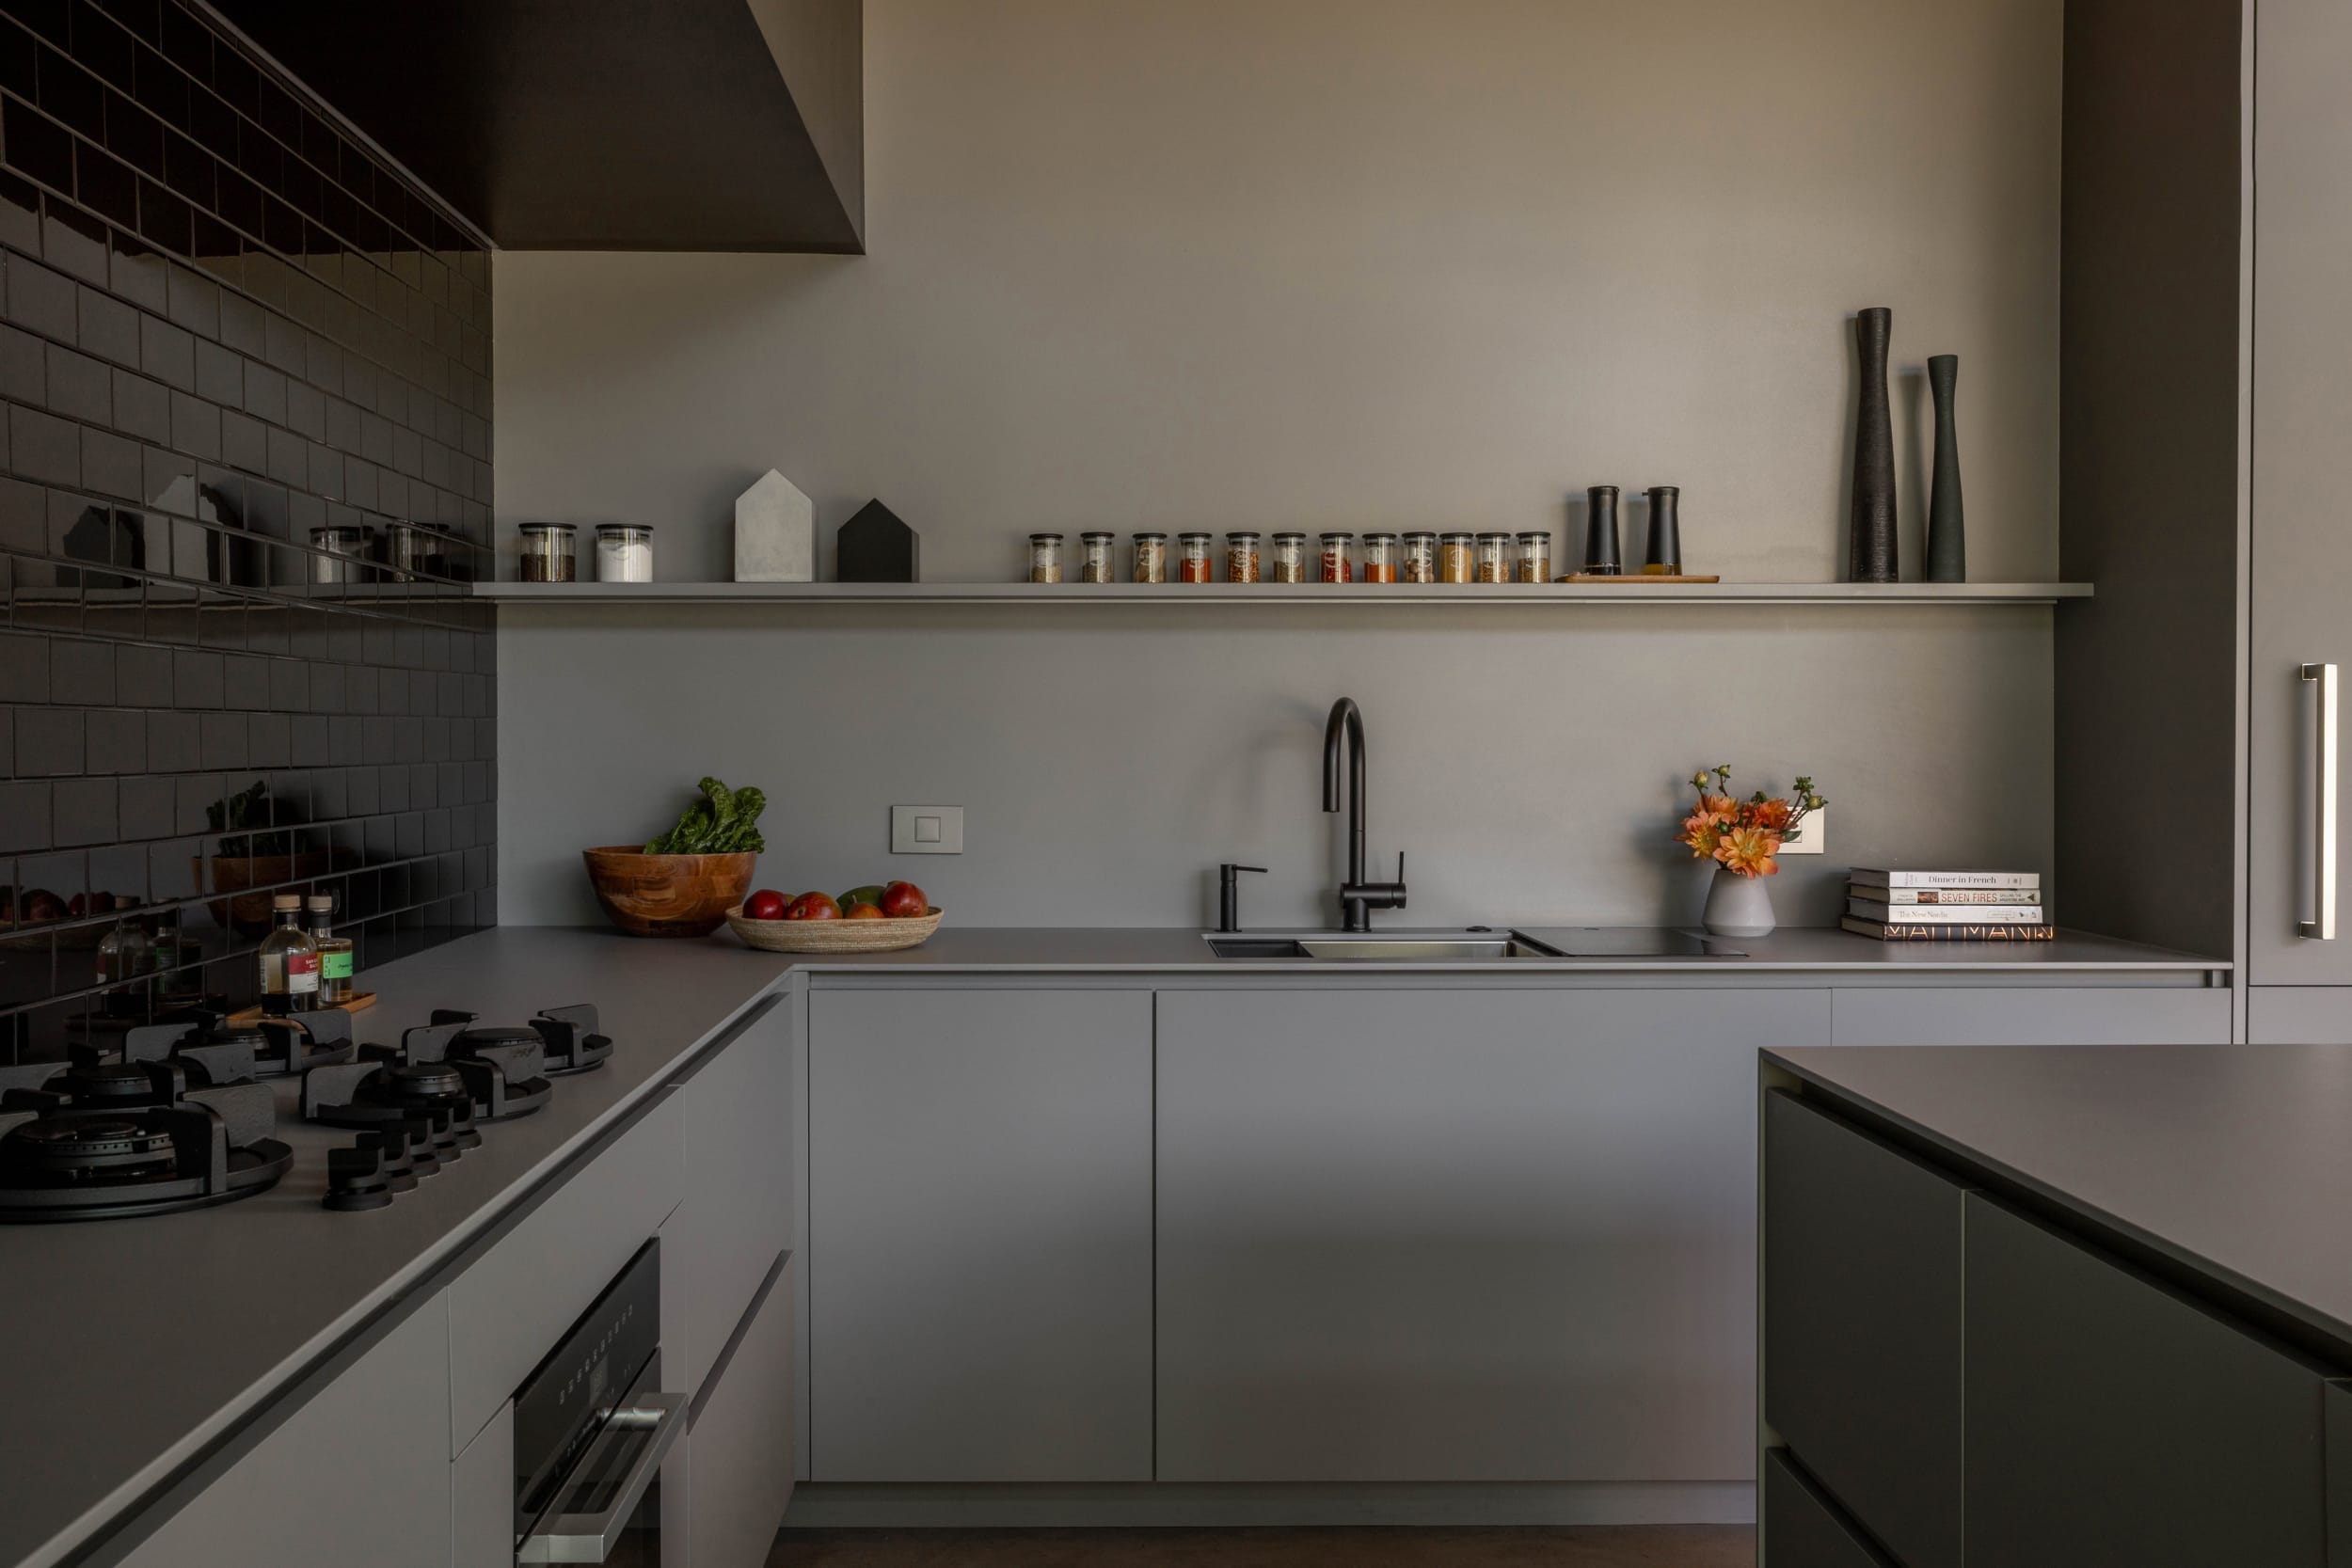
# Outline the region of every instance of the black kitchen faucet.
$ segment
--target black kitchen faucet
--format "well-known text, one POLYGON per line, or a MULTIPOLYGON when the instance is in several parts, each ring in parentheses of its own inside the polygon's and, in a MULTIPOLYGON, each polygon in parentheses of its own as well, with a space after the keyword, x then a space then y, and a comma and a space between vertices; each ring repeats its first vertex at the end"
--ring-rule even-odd
POLYGON ((1347 799, 1349 842, 1347 874, 1338 890, 1346 931, 1368 931, 1371 909, 1405 909, 1406 901, 1403 852, 1399 853, 1398 878, 1393 883, 1366 881, 1366 754, 1363 724, 1359 709, 1352 698, 1343 697, 1333 705, 1327 723, 1324 762, 1324 811, 1327 814, 1341 810, 1341 762, 1343 749, 1348 752, 1347 799))

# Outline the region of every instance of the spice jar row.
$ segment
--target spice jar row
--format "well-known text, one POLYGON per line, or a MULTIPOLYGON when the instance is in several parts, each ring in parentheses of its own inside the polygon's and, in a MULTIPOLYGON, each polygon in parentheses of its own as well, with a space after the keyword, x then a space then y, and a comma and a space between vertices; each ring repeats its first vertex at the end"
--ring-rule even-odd
MULTIPOLYGON (((1313 536, 1302 531, 1232 531, 1223 536, 1221 577, 1216 534, 1204 531, 1178 532, 1172 554, 1168 532, 1146 531, 1131 534, 1121 577, 1118 534, 1101 531, 1081 532, 1078 582, 1192 583, 1542 583, 1551 579, 1549 532, 1328 531, 1313 536)), ((1029 536, 1027 579, 1034 584, 1065 582, 1064 534, 1041 531, 1029 536)))
MULTIPOLYGON (((565 523, 526 522, 519 525, 521 539, 518 578, 527 582, 569 582, 577 580, 576 525, 565 523)), ((603 524, 596 526, 596 581, 646 583, 653 581, 653 560, 650 524, 603 524)))

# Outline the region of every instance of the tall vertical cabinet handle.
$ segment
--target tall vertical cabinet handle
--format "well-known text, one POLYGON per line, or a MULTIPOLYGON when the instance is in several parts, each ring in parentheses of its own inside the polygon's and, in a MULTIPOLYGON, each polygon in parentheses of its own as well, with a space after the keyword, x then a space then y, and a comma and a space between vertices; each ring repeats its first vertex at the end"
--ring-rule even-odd
POLYGON ((2299 668, 2302 681, 2317 684, 2316 721, 2313 750, 2315 763, 2312 836, 2314 917, 2296 922, 2299 937, 2331 942, 2336 937, 2338 746, 2338 666, 2333 663, 2305 663, 2299 668))

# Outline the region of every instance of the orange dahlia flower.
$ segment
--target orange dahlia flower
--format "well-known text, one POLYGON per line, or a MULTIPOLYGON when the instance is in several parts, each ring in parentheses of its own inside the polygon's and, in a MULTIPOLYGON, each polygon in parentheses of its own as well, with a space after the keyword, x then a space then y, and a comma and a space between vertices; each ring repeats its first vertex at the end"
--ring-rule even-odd
POLYGON ((1712 858, 1737 875, 1748 877, 1777 875, 1776 854, 1782 843, 1779 833, 1759 828, 1739 827, 1725 830, 1721 833, 1712 858))

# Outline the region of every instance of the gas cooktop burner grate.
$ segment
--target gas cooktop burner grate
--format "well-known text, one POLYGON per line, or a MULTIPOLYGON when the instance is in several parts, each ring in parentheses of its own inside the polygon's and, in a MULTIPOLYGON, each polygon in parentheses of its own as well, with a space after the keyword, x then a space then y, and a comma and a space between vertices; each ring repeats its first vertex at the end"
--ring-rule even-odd
POLYGON ((304 1118, 326 1125, 368 1129, 434 1110, 463 1111, 473 1122, 507 1119, 539 1110, 551 1097, 539 1036, 521 1030, 516 1039, 475 1038, 492 1032, 468 1032, 463 1022, 436 1013, 436 1022, 405 1030, 399 1048, 363 1046, 357 1061, 313 1068, 303 1076, 300 1101, 304 1118))
POLYGON ((92 1047, 77 1047, 74 1058, 43 1087, 14 1086, 0 1092, 0 1223, 56 1222, 170 1212, 249 1197, 275 1183, 292 1164, 292 1149, 272 1136, 276 1099, 268 1086, 248 1077, 191 1087, 185 1068, 171 1062, 107 1062, 92 1047))

